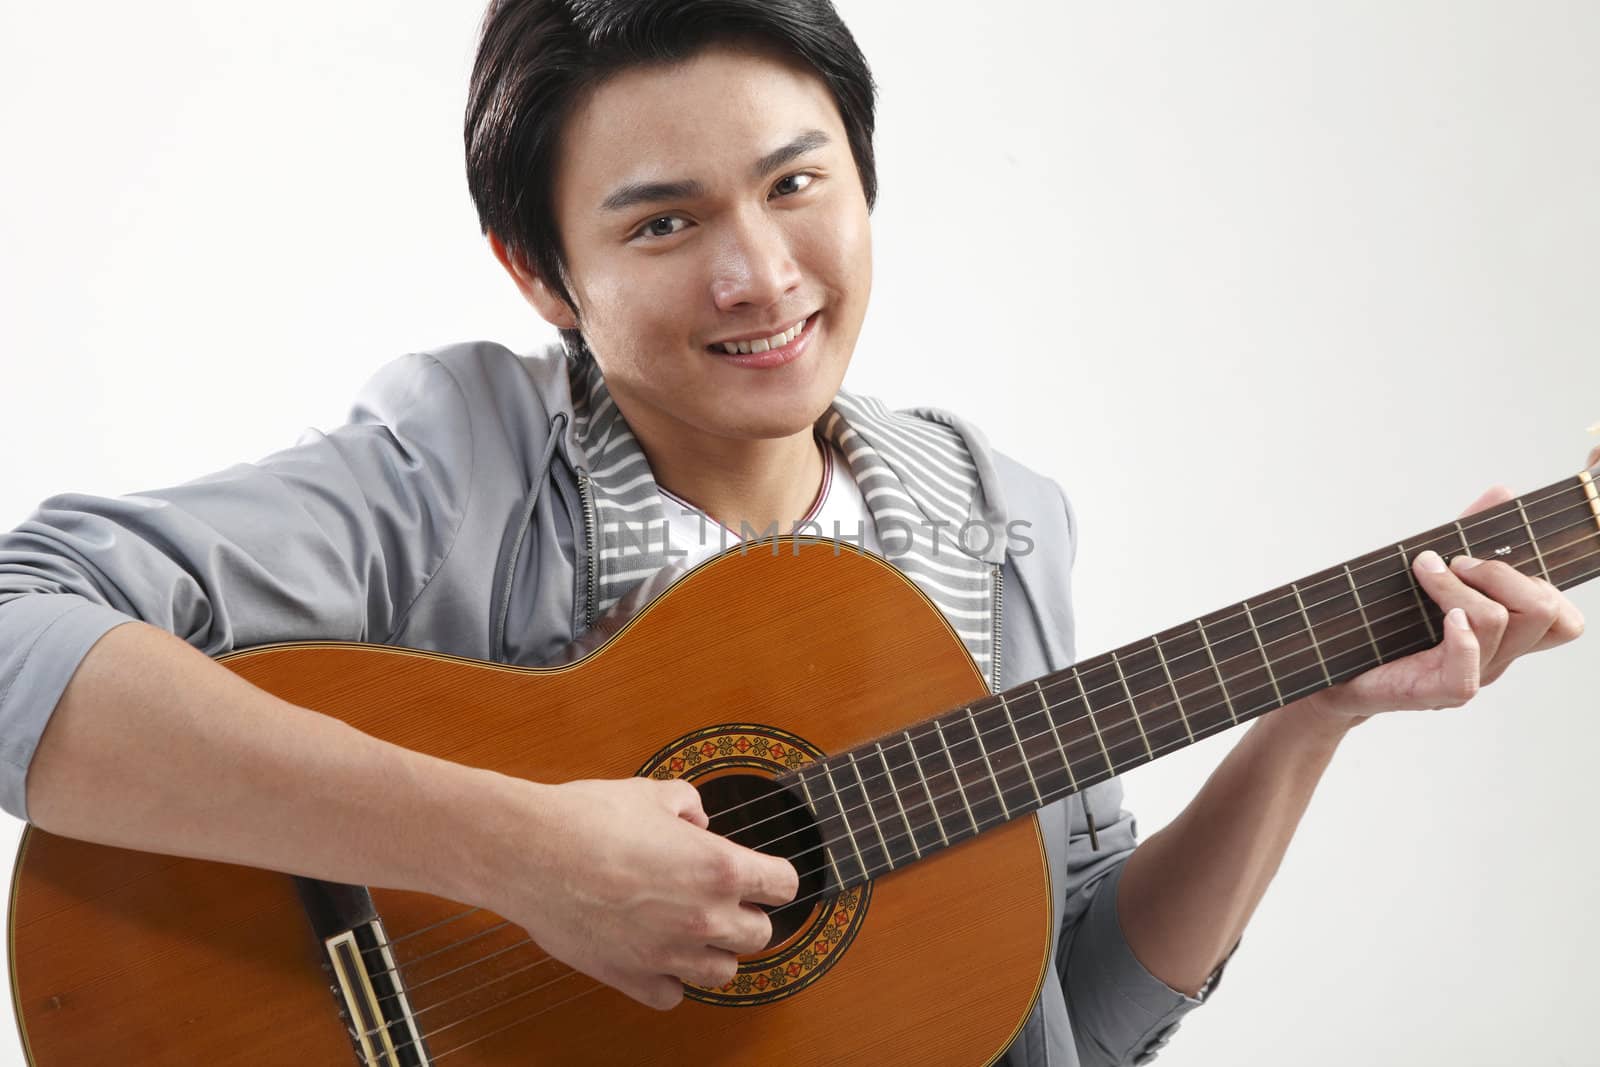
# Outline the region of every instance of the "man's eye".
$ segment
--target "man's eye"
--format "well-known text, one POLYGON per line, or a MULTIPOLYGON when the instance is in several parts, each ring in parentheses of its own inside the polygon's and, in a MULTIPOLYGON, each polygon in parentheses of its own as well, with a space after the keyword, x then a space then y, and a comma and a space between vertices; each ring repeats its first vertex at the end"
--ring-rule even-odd
POLYGON ((781 195, 791 195, 803 190, 815 181, 816 175, 802 172, 784 177, 775 184, 774 191, 781 195), (800 183, 794 186, 790 183, 800 183))
POLYGON ((635 236, 666 237, 678 232, 683 227, 676 225, 684 221, 678 216, 662 216, 648 222, 637 232, 635 236))

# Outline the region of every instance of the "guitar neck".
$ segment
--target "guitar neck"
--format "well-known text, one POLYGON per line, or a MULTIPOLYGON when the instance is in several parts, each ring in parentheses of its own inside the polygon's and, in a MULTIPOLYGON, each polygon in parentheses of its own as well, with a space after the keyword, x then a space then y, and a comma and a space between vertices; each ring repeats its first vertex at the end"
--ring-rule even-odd
POLYGON ((1472 516, 1451 522, 1074 665, 963 706, 801 769, 792 776, 829 840, 831 878, 841 889, 906 865, 1102 781, 1386 663, 1440 642, 1443 614, 1416 584, 1410 562, 1423 551, 1501 561, 1564 590, 1600 574, 1600 497, 1593 480, 1597 468, 1472 516))

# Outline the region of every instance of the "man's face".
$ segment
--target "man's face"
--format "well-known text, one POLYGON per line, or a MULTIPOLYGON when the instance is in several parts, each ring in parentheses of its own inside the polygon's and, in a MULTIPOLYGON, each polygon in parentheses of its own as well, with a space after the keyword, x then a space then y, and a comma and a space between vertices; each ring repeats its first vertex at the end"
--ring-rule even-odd
POLYGON ((661 445, 702 435, 740 439, 785 437, 806 430, 832 400, 845 373, 865 312, 870 286, 870 232, 865 198, 840 116, 826 86, 808 67, 755 52, 716 46, 677 66, 628 69, 607 81, 581 102, 565 126, 555 178, 554 205, 582 331, 622 412, 642 437, 661 445), (718 342, 784 333, 806 320, 798 340, 766 354, 729 355, 718 342))

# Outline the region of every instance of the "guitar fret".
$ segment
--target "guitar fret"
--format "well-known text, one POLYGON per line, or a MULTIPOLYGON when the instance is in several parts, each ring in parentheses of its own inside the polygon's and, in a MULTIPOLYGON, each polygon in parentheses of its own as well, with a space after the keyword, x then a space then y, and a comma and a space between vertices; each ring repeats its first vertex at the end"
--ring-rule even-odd
MULTIPOLYGON (((875 746, 877 753, 884 768, 885 776, 907 832, 907 836, 916 859, 920 859, 922 855, 916 840, 915 833, 909 819, 881 742, 876 742, 875 746)), ((913 751, 913 762, 916 755, 913 751)))
POLYGON ((1473 551, 1461 522, 1458 520, 1454 522, 1454 527, 1463 545, 1463 553, 1469 557, 1473 555, 1473 551))
POLYGON ((1079 788, 1071 763, 1060 737, 1053 717, 1052 708, 1045 695, 1040 681, 1036 679, 1034 684, 1039 696, 1044 715, 1055 743, 1063 761, 1073 791, 1077 792, 1079 788))
MULTIPOLYGON (((823 849, 839 886, 844 887, 845 881, 835 859, 831 845, 825 839, 823 849)), ((809 786, 803 773, 798 773, 797 778, 802 787, 807 805, 812 811, 817 813, 820 819, 821 814, 812 796, 809 786)), ((842 805, 839 805, 841 813, 842 819, 842 805)))
POLYGON ((957 767, 938 721, 934 720, 933 724, 937 735, 951 769, 958 793, 971 822, 975 834, 981 831, 965 792, 960 773, 957 767))
POLYGON ((1367 635, 1377 661, 1381 663, 1384 658, 1376 639, 1359 593, 1359 589, 1349 566, 1345 564, 1344 572, 1350 587, 1367 635))
POLYGON ((1152 637, 1152 643, 1169 686, 1173 694, 1175 705, 1190 742, 1194 742, 1195 738, 1182 702, 1181 696, 1178 691, 1159 639, 1152 637))
POLYGON ((922 767, 920 757, 915 748, 908 730, 903 732, 909 750, 927 799, 943 844, 948 847, 950 842, 942 823, 942 818, 937 808, 931 788, 922 767))
POLYGON ((1003 691, 999 695, 1001 702, 1001 706, 1014 737, 1021 762, 1027 774, 1040 806, 1043 806, 1045 802, 1033 773, 1028 755, 1024 748, 1014 719, 1003 691))
POLYGON ((1334 684, 1329 670, 1297 583, 1293 583, 1291 587, 1301 615, 1305 622, 1312 646, 1327 681, 1330 686, 1334 684))
POLYGON ((1197 619, 1195 623, 1209 660, 1217 677, 1220 691, 1224 698, 1224 702, 1233 725, 1237 725, 1239 721, 1225 680, 1202 621, 1197 619))
POLYGON ((1155 759, 1154 754, 1142 722, 1124 671, 1115 651, 1110 654, 1123 690, 1128 700, 1135 724, 1138 729, 1150 759, 1155 759))
POLYGON ((1256 626, 1253 615, 1247 602, 1241 602, 1249 626, 1262 657, 1268 678, 1271 683, 1280 706, 1285 702, 1272 668, 1270 659, 1267 654, 1260 633, 1256 626))
POLYGON ((1537 561, 1544 578, 1549 583, 1550 575, 1543 556, 1523 505, 1522 500, 1518 498, 1515 502, 1525 528, 1528 532, 1530 545, 1533 549, 1537 561))
POLYGON ((1011 815, 986 748, 981 737, 981 732, 975 718, 970 704, 966 709, 968 719, 972 727, 974 739, 977 743, 980 750, 981 757, 990 777, 995 789, 997 799, 1001 807, 1005 819, 1009 820, 1011 815))
POLYGON ((1397 547, 1412 594, 1416 602, 1420 614, 1433 642, 1439 642, 1439 636, 1432 624, 1421 596, 1411 572, 1411 561, 1407 556, 1404 544, 1397 543, 1397 547))
POLYGON ((821 765, 828 780, 829 787, 836 799, 840 813, 841 821, 850 844, 855 854, 864 878, 870 878, 869 870, 857 842, 836 783, 832 777, 830 764, 826 761, 822 761, 821 765))
POLYGON ((1070 670, 1076 682, 1085 706, 1086 717, 1090 723, 1106 761, 1111 776, 1116 776, 1117 772, 1095 717, 1094 712, 1081 676, 1075 665, 1070 670))
POLYGON ((876 815, 873 799, 866 785, 858 764, 853 752, 847 752, 847 757, 860 787, 868 814, 880 843, 890 870, 895 870, 895 863, 876 815))

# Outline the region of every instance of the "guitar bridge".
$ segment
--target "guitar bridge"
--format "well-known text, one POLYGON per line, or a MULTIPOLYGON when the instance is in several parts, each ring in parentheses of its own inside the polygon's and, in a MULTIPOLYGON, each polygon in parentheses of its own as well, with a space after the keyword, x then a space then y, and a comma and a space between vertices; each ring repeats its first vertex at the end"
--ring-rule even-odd
POLYGON ((323 941, 335 978, 335 993, 344 1003, 349 1032, 362 1063, 371 1067, 427 1067, 429 1062, 405 993, 398 981, 397 968, 380 920, 374 921, 323 941), (366 964, 375 957, 379 965, 376 969, 366 964))
POLYGON ((405 992, 387 935, 368 891, 363 887, 298 878, 294 879, 311 926, 323 945, 333 983, 329 989, 338 1001, 359 1062, 366 1067, 430 1067, 432 1062, 405 992))

